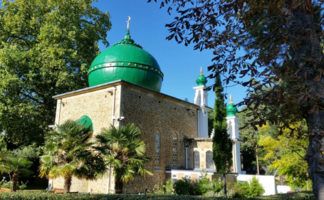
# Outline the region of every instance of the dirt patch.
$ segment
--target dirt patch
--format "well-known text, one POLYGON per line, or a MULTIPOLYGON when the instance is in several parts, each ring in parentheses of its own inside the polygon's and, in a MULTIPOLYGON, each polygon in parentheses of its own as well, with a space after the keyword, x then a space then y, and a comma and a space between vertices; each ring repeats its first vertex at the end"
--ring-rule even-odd
POLYGON ((0 188, 0 193, 3 192, 10 192, 11 190, 7 188, 0 188))

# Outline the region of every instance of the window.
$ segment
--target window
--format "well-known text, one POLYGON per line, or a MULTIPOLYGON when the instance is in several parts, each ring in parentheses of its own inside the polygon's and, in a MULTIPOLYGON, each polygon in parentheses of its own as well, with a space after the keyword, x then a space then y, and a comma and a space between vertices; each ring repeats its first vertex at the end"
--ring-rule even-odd
POLYGON ((206 154, 206 169, 214 169, 213 155, 212 151, 207 151, 206 154))
POLYGON ((160 134, 158 133, 156 134, 155 135, 154 141, 155 145, 155 161, 154 159, 155 166, 159 166, 160 162, 160 146, 161 148, 160 139, 160 134))
POLYGON ((176 167, 178 158, 178 139, 176 134, 174 134, 172 140, 172 161, 171 165, 174 169, 176 167))
POLYGON ((199 169, 200 167, 200 158, 199 151, 195 150, 197 151, 194 151, 194 167, 195 169, 199 169))
POLYGON ((227 125, 228 129, 227 127, 227 132, 231 139, 232 137, 232 124, 230 121, 227 125))

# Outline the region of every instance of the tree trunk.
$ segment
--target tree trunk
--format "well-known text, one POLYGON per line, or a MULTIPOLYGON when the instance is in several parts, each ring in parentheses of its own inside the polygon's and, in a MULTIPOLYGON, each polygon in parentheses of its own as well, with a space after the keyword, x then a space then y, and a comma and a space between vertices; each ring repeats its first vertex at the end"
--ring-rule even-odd
POLYGON ((15 192, 18 190, 18 174, 17 173, 13 173, 12 176, 12 191, 15 192))
POLYGON ((121 177, 117 176, 115 176, 115 193, 117 194, 121 194, 123 191, 123 180, 122 182, 121 177))
POLYGON ((307 159, 309 167, 309 173, 311 177, 313 184, 313 193, 315 194, 316 198, 320 200, 324 199, 324 136, 324 111, 320 109, 320 111, 309 114, 306 120, 307 122, 309 134, 309 144, 307 154, 307 159))
POLYGON ((255 152, 256 160, 256 165, 257 171, 257 175, 260 175, 259 160, 258 153, 258 148, 256 148, 256 154, 255 152))
POLYGON ((64 193, 69 193, 70 191, 72 180, 72 176, 67 176, 65 177, 64 178, 64 193))
POLYGON ((224 174, 226 173, 222 174, 222 177, 224 185, 223 184, 224 190, 224 194, 226 198, 227 196, 227 185, 226 174, 224 174))
POLYGON ((321 74, 323 67, 323 49, 321 45, 320 31, 322 31, 321 25, 316 16, 315 9, 311 0, 294 2, 299 2, 299 6, 291 6, 290 8, 288 20, 288 43, 290 47, 289 54, 292 59, 292 63, 296 68, 295 76, 305 85, 301 85, 302 91, 297 91, 301 100, 298 101, 307 123, 309 136, 309 144, 306 158, 308 162, 309 173, 313 184, 313 192, 316 198, 320 200, 324 200, 324 115, 324 83, 323 74, 321 74), (307 96, 307 102, 302 98, 305 93, 307 96))

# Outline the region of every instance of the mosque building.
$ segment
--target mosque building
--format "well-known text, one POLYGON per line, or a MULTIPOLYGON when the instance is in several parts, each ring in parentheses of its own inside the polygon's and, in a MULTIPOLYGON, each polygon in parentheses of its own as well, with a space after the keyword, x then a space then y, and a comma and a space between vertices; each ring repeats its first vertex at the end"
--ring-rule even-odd
MULTIPOLYGON (((70 119, 75 120, 84 120, 91 126, 95 135, 100 133, 103 128, 108 128, 112 125, 117 127, 130 123, 136 124, 142 132, 142 138, 146 145, 146 153, 150 160, 145 167, 152 172, 153 176, 138 177, 123 187, 126 192, 142 192, 147 189, 152 190, 155 185, 162 184, 168 179, 175 179, 188 178, 197 179, 206 174, 210 177, 215 172, 215 168, 212 157, 212 139, 208 137, 208 113, 206 84, 207 80, 201 71, 196 81, 194 104, 162 93, 160 91, 164 75, 156 59, 132 39, 128 28, 127 33, 123 39, 100 53, 93 61, 88 71, 88 79, 89 87, 82 89, 53 96, 57 101, 55 125, 59 125, 70 119)), ((71 188, 71 192, 101 193, 114 193, 114 177, 111 169, 105 174, 96 180, 86 180, 73 177, 71 188)), ((233 173, 241 173, 240 152, 238 122, 235 115, 237 111, 232 101, 227 105, 227 116, 228 130, 233 142, 233 173)), ((52 188, 62 189, 64 184, 63 178, 49 180, 52 188)))

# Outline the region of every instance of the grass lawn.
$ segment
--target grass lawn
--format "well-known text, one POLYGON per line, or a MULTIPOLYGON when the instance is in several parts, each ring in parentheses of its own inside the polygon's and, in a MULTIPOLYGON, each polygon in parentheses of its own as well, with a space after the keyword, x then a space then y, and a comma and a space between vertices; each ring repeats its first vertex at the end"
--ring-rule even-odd
MULTIPOLYGON (((151 194, 147 195, 136 195, 132 194, 114 195, 87 194, 72 193, 68 194, 55 194, 43 191, 35 190, 25 190, 23 191, 19 191, 14 193, 12 192, 4 191, 0 192, 0 200, 70 200, 68 199, 75 200, 178 200, 182 199, 191 200, 224 200, 226 199, 230 200, 239 199, 237 198, 211 197, 191 196, 167 195, 155 195, 151 194)), ((312 194, 308 192, 298 192, 300 193, 280 194, 276 195, 267 197, 254 198, 252 199, 267 200, 276 200, 276 199, 280 200, 289 199, 314 199, 312 194)))

